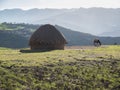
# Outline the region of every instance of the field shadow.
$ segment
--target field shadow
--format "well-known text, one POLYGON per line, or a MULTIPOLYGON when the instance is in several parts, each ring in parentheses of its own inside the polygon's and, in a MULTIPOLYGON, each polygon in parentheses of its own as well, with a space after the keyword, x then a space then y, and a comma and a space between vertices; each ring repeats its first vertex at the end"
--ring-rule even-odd
POLYGON ((25 53, 30 53, 43 52, 48 52, 53 50, 21 50, 18 52, 25 53))

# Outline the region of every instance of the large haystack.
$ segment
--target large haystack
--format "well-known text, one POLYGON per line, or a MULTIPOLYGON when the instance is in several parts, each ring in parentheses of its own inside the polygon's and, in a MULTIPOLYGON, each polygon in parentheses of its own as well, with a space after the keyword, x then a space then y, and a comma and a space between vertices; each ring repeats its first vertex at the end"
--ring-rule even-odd
POLYGON ((54 26, 47 24, 42 26, 34 32, 30 39, 29 44, 32 50, 47 50, 60 49, 64 49, 64 47, 66 43, 66 41, 64 37, 54 26))

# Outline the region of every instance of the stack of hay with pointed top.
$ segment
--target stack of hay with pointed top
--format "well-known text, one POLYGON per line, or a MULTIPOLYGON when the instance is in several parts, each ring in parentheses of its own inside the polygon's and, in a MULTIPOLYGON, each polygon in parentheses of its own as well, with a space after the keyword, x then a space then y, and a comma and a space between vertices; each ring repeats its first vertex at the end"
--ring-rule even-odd
POLYGON ((64 49, 65 44, 67 43, 63 35, 64 34, 62 34, 53 26, 49 24, 45 24, 47 25, 43 25, 38 29, 34 32, 30 39, 29 44, 31 48, 31 50, 51 50, 60 49, 64 49))

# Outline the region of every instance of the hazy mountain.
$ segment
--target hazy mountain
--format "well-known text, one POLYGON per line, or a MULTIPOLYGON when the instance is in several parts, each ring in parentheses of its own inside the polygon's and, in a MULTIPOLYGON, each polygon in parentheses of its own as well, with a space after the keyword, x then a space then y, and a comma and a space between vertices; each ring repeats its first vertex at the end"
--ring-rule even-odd
POLYGON ((9 22, 24 23, 32 23, 36 21, 45 19, 53 16, 58 15, 64 12, 66 10, 62 10, 50 9, 32 9, 28 10, 14 9, 7 9, 0 11, 0 15, 1 19, 0 17, 0 22, 9 22))
MULTIPOLYGON (((78 9, 33 9, 29 10, 13 9, 8 9, 0 11, 0 22, 22 22, 26 23, 41 24, 48 23, 52 24, 56 24, 73 30, 82 32, 89 33, 96 35, 98 35, 102 34, 104 32, 118 32, 116 31, 120 30, 120 9, 114 9, 96 8, 90 8, 86 9, 84 8, 80 8, 78 9)), ((115 34, 114 34, 114 36, 119 36, 115 34)), ((107 35, 107 33, 105 33, 103 34, 107 35)), ((112 37, 112 34, 111 35, 112 37)))
POLYGON ((102 36, 107 36, 116 37, 120 37, 120 30, 113 30, 109 32, 104 32, 101 34, 99 35, 102 36))

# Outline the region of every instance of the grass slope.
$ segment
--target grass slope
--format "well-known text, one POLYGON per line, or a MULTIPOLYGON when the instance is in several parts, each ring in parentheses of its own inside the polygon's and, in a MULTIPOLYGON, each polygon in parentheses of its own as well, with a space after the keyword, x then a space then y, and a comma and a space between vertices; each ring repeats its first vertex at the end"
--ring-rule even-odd
POLYGON ((15 50, 4 48, 0 48, 0 90, 119 90, 120 86, 120 46, 107 46, 103 47, 88 49, 83 49, 85 48, 79 49, 75 49, 57 50, 46 52, 38 52, 22 53, 18 51, 20 50, 15 50))

